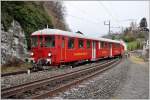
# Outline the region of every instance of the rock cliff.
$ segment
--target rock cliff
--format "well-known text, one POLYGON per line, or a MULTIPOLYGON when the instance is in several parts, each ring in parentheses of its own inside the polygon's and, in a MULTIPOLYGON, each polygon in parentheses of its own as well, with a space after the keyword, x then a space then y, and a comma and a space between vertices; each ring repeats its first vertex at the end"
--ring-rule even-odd
POLYGON ((1 43, 1 56, 2 54, 1 64, 9 63, 9 60, 11 63, 14 59, 15 61, 17 60, 20 62, 19 60, 23 60, 27 58, 29 58, 27 50, 31 50, 31 44, 30 37, 31 33, 40 29, 46 28, 47 24, 49 28, 56 28, 64 30, 69 30, 66 23, 65 22, 64 17, 65 9, 62 2, 56 1, 2 1, 1 4, 1 27, 2 25, 1 34, 1 38, 2 36, 1 43))
POLYGON ((17 21, 13 20, 13 21, 7 32, 3 30, 5 29, 4 28, 2 24, 0 25, 2 26, 1 29, 1 56, 2 54, 1 60, 1 64, 4 64, 14 59, 14 58, 17 59, 22 60, 24 61, 27 56, 28 52, 27 54, 27 46, 24 32, 20 25, 17 21))

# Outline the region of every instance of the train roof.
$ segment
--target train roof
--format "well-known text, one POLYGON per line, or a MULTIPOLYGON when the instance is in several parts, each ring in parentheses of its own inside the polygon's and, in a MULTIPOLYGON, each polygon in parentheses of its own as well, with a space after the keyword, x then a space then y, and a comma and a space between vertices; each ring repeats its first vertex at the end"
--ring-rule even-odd
POLYGON ((82 38, 86 39, 90 39, 94 40, 103 41, 115 43, 120 43, 120 41, 116 40, 107 39, 105 38, 95 37, 89 36, 82 34, 80 34, 72 32, 65 31, 57 29, 51 29, 47 28, 45 29, 39 30, 32 33, 32 36, 37 35, 62 35, 72 37, 82 38))

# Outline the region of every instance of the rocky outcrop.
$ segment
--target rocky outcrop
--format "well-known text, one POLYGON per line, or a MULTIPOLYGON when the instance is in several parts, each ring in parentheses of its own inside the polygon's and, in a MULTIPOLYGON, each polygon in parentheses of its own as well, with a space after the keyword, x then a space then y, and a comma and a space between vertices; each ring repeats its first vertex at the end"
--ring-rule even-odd
POLYGON ((25 60, 25 59, 27 56, 27 46, 24 32, 20 25, 17 21, 13 20, 12 24, 11 22, 11 26, 6 33, 6 31, 4 31, 4 28, 2 24, 0 25, 2 26, 1 33, 1 57, 2 55, 1 60, 1 64, 4 64, 11 60, 16 58, 16 59, 25 60))

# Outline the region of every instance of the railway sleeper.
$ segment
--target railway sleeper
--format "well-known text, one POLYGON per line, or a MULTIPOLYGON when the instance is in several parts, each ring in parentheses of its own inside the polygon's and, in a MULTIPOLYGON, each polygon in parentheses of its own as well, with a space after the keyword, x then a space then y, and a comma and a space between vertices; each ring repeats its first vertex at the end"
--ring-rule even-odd
MULTIPOLYGON (((97 71, 86 76, 80 77, 81 78, 76 78, 76 79, 65 84, 60 85, 62 86, 57 87, 52 90, 51 90, 46 93, 41 95, 41 94, 37 96, 33 96, 32 98, 34 99, 48 97, 48 95, 51 96, 58 93, 58 92, 62 92, 63 91, 72 85, 78 84, 79 83, 83 81, 84 80, 96 75, 97 74, 106 70, 107 70, 107 69, 107 68, 104 68, 103 70, 99 70, 99 72, 97 69, 97 71)), ((113 66, 114 66, 119 62, 115 63, 114 62, 111 66, 110 64, 110 67, 108 67, 108 69, 110 68, 113 66)))
MULTIPOLYGON (((67 80, 70 79, 76 76, 76 78, 84 75, 84 74, 87 74, 93 72, 94 70, 97 70, 100 69, 101 67, 98 66, 98 65, 95 65, 96 66, 94 69, 91 68, 90 69, 87 69, 84 71, 84 73, 81 71, 81 72, 74 73, 72 74, 70 73, 71 75, 65 75, 66 76, 60 77, 60 78, 57 78, 50 81, 48 80, 48 81, 47 80, 43 82, 41 86, 47 85, 48 83, 47 82, 51 83, 50 82, 54 82, 55 83, 55 82, 61 83, 63 80, 67 80), (91 69, 93 70, 91 71, 91 69), (56 80, 56 79, 58 79, 56 80), (60 80, 58 81, 58 80, 60 80)), ((27 91, 32 89, 37 88, 39 87, 39 85, 34 85, 34 87, 33 86, 28 87, 27 91)), ((16 91, 17 92, 17 96, 18 94, 22 93, 20 89, 18 92, 16 91), (18 93, 18 92, 20 92, 18 93)), ((109 64, 106 64, 105 66, 109 65, 110 63, 112 63, 112 62, 109 62, 109 64)), ((10 97, 12 94, 10 94, 10 97)), ((24 91, 23 89, 22 91, 24 91)), ((102 66, 102 65, 101 66, 102 66)), ((39 84, 39 83, 38 84, 39 84)), ((24 88, 25 89, 25 88, 24 88)), ((15 93, 16 94, 16 93, 15 93)), ((7 94, 8 95, 8 94, 7 94)))

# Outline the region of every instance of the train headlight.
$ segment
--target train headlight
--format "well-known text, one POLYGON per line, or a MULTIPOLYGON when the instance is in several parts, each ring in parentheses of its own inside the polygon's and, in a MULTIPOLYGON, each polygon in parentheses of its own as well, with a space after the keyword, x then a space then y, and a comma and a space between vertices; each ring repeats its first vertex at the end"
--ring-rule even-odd
POLYGON ((35 54, 33 52, 29 55, 33 56, 35 54))
POLYGON ((48 53, 49 58, 51 55, 51 53, 48 53))

